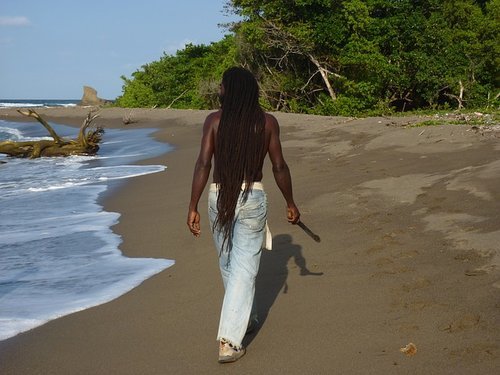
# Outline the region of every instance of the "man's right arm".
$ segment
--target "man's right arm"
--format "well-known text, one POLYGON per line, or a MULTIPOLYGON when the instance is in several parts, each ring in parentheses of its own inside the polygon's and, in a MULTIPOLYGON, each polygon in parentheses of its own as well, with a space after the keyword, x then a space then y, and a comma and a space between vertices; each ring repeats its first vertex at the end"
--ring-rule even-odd
POLYGON ((266 115, 266 126, 270 134, 270 138, 268 151, 275 180, 287 204, 287 218, 290 223, 295 224, 300 221, 300 213, 294 201, 291 176, 290 171, 283 155, 279 134, 279 125, 275 117, 271 115, 266 115))
POLYGON ((191 197, 188 210, 187 224, 193 235, 198 236, 200 235, 200 216, 198 210, 198 203, 204 189, 208 180, 211 168, 211 162, 214 151, 214 123, 218 120, 217 113, 211 113, 206 119, 203 128, 203 133, 199 155, 194 168, 191 193, 191 197))

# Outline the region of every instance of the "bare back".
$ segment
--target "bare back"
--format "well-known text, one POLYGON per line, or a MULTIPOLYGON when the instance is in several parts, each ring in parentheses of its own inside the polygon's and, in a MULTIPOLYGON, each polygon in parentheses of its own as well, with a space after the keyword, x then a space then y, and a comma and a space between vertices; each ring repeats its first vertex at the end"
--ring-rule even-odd
MULTIPOLYGON (((198 203, 205 186, 208 180, 212 165, 212 159, 215 154, 217 138, 217 132, 221 116, 221 110, 208 114, 203 126, 203 133, 199 155, 195 164, 192 183, 191 196, 188 213, 187 225, 194 236, 200 236, 200 216, 198 212, 198 203)), ((300 220, 300 213, 294 202, 290 172, 287 164, 284 159, 281 146, 279 126, 275 116, 265 113, 265 135, 264 139, 265 145, 261 158, 259 171, 254 179, 255 182, 262 180, 262 168, 265 157, 268 155, 272 164, 272 169, 275 181, 281 192, 287 204, 287 219, 290 223, 295 224, 300 220)), ((213 178, 213 182, 219 182, 218 177, 218 171, 214 169, 213 178)))
MULTIPOLYGON (((264 160, 267 154, 269 154, 274 169, 275 164, 278 166, 284 163, 279 137, 279 128, 278 123, 275 117, 269 114, 265 113, 265 129, 263 154, 261 155, 260 168, 253 182, 257 182, 262 180, 263 175, 262 171, 264 160)), ((213 145, 212 155, 215 161, 217 153, 217 133, 221 114, 220 110, 209 115, 205 124, 209 133, 206 141, 213 145)), ((217 168, 214 167, 213 176, 213 182, 217 183, 219 180, 217 168)), ((216 167, 217 164, 218 163, 214 163, 216 167)))

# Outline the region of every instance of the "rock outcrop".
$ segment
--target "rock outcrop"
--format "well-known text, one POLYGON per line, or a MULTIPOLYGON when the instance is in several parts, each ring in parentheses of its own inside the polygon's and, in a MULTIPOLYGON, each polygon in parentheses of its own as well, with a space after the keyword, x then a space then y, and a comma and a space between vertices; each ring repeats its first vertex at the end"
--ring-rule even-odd
POLYGON ((84 106, 88 106, 101 105, 109 103, 112 103, 112 101, 104 99, 102 99, 97 96, 97 91, 93 88, 89 86, 84 86, 83 89, 83 96, 79 104, 79 105, 84 106))

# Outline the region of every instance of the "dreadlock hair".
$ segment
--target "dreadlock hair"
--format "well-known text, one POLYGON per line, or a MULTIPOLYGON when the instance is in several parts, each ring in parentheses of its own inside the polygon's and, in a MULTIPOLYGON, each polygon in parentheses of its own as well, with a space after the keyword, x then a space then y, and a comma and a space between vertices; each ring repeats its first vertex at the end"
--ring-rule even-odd
POLYGON ((222 80, 224 94, 221 98, 221 105, 222 111, 218 128, 215 156, 215 164, 218 175, 219 188, 217 202, 218 215, 214 223, 213 230, 218 229, 223 233, 223 244, 221 249, 231 250, 235 211, 242 188, 242 183, 246 182, 241 199, 246 202, 253 182, 261 170, 264 144, 265 115, 259 104, 259 88, 256 80, 252 73, 245 69, 238 67, 232 67, 224 72, 222 80))

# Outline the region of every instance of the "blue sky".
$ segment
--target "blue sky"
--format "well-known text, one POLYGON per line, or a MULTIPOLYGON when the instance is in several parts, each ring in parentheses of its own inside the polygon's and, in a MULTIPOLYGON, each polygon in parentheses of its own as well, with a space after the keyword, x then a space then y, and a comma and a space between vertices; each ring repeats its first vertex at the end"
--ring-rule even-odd
POLYGON ((0 99, 81 99, 84 84, 94 87, 101 98, 113 99, 121 94, 122 83, 121 76, 128 76, 146 63, 159 59, 164 53, 173 54, 187 43, 205 44, 222 39, 227 30, 220 28, 218 24, 234 21, 236 16, 228 16, 224 8, 225 0, 146 0, 142 1, 122 0, 79 0, 1 0, 0 9, 0 99))

